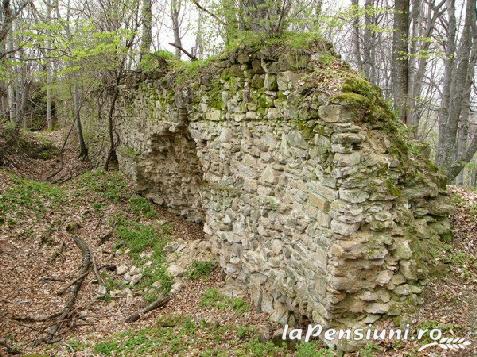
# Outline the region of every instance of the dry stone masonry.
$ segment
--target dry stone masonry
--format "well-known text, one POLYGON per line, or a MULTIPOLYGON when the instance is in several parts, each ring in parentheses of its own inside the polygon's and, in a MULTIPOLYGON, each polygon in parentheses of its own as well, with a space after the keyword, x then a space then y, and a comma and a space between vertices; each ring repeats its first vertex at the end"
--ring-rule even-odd
POLYGON ((162 67, 153 73, 132 75, 122 89, 117 121, 121 145, 119 149, 120 166, 136 180, 139 190, 159 204, 195 222, 202 222, 222 268, 230 281, 241 285, 249 292, 256 307, 271 314, 273 320, 291 324, 306 319, 327 325, 351 325, 373 322, 383 315, 395 315, 408 305, 419 303, 420 279, 431 271, 428 257, 434 248, 449 235, 448 211, 444 179, 426 157, 426 150, 407 139, 404 129, 394 118, 378 90, 354 73, 321 41, 312 41, 302 48, 296 48, 290 40, 244 46, 202 66, 192 63, 189 67, 178 69, 174 61, 157 58, 162 67))

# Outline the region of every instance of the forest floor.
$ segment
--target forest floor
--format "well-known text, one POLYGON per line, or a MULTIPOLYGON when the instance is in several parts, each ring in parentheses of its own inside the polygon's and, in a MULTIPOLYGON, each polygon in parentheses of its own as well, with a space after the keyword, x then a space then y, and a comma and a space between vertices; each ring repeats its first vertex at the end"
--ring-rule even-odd
MULTIPOLYGON (((36 150, 10 152, 0 171, 0 355, 49 356, 147 356, 151 355, 168 356, 337 356, 317 341, 296 344, 283 342, 276 338, 279 326, 269 322, 266 314, 254 311, 247 296, 230 294, 200 226, 185 221, 155 206, 134 193, 133 188, 120 173, 97 170, 76 158, 74 143, 69 143, 60 157, 64 133, 58 131, 49 133, 27 133, 25 141, 36 150), (127 324, 126 319, 170 291, 171 298, 160 307, 142 315, 138 321, 127 324), (85 258, 77 242, 77 237, 89 247, 92 264, 85 275, 81 271, 85 258), (68 301, 72 302, 71 309, 62 314, 68 301), (74 288, 80 286, 76 297, 74 288)), ((468 349, 456 352, 431 349, 418 353, 419 343, 387 341, 367 345, 350 356, 477 356, 477 258, 477 192, 450 187, 456 210, 452 218, 454 236, 445 256, 435 257, 446 265, 446 272, 429 283, 423 291, 424 304, 407 315, 400 317, 398 322, 426 328, 441 328, 447 337, 466 337, 474 343, 468 349)))

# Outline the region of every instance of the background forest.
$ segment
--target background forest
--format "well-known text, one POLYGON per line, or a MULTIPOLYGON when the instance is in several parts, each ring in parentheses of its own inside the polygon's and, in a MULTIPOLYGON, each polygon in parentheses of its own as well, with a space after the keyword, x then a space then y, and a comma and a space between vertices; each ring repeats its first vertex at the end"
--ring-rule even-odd
MULTIPOLYGON (((113 114, 117 88, 127 71, 145 69, 153 63, 154 56, 174 56, 185 61, 203 61, 243 41, 265 34, 274 36, 284 31, 314 33, 330 41, 338 52, 373 83, 379 86, 399 116, 416 138, 428 142, 437 162, 457 184, 477 185, 477 169, 474 157, 477 147, 475 104, 476 97, 475 68, 477 57, 476 5, 475 0, 407 1, 368 0, 364 1, 290 0, 249 0, 245 1, 173 0, 167 1, 137 0, 92 1, 52 0, 48 1, 3 1, 1 15, 1 114, 15 126, 35 130, 54 127, 57 120, 63 125, 75 120, 80 140, 80 156, 87 157, 88 138, 81 134, 82 126, 88 126, 88 117, 82 118, 81 111, 86 101, 96 99, 100 107, 110 105, 113 114), (60 108, 66 109, 64 115, 60 115, 60 108)), ((111 117, 107 125, 114 126, 111 117)))

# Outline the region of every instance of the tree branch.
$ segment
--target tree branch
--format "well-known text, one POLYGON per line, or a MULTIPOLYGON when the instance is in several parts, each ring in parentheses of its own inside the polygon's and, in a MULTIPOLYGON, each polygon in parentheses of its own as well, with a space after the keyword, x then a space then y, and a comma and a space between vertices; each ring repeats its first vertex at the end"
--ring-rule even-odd
POLYGON ((171 42, 171 43, 168 44, 180 50, 185 54, 193 61, 195 61, 199 59, 194 55, 188 51, 183 48, 182 46, 176 45, 176 44, 171 42))
POLYGON ((200 10, 206 13, 218 21, 220 24, 225 25, 226 25, 225 21, 224 21, 219 17, 215 14, 201 5, 199 4, 197 0, 191 0, 192 3, 200 10))

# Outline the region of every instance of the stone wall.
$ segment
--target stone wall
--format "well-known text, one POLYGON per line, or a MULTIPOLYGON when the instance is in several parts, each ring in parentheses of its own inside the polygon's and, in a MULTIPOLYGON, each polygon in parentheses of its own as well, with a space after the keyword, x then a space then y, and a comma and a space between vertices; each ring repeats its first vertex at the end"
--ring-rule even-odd
POLYGON ((394 118, 377 89, 362 79, 334 55, 329 46, 320 41, 313 41, 303 48, 296 48, 285 41, 278 43, 242 47, 202 67, 164 70, 153 79, 148 75, 132 75, 123 87, 117 116, 120 141, 119 156, 121 167, 137 180, 139 189, 157 202, 194 221, 202 221, 228 279, 240 284, 248 290, 257 308, 270 313, 273 320, 291 323, 306 318, 314 322, 330 325, 371 323, 381 316, 398 314, 406 304, 419 302, 419 281, 429 270, 427 252, 449 234, 448 210, 444 179, 424 155, 426 150, 408 140, 404 128, 394 118))

